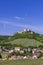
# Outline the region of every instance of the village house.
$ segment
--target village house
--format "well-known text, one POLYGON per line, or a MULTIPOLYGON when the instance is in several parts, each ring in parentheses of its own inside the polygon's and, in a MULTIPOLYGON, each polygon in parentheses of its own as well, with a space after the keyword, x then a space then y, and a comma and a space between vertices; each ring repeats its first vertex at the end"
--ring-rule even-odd
POLYGON ((8 50, 4 48, 4 50, 3 48, 1 53, 2 55, 5 54, 9 54, 9 50, 8 50))
POLYGON ((5 50, 7 51, 2 51, 1 54, 9 54, 9 50, 5 50))
POLYGON ((11 60, 16 60, 23 59, 23 56, 12 56, 8 59, 11 60))
POLYGON ((33 55, 32 58, 33 59, 37 59, 39 57, 37 55, 33 55))
POLYGON ((17 61, 19 58, 19 60, 24 58, 22 57, 24 56, 17 56, 17 61))
POLYGON ((38 58, 40 55, 40 53, 38 49, 32 49, 33 58, 38 58))
POLYGON ((24 50, 20 50, 20 54, 23 54, 24 52, 24 50))
POLYGON ((35 54, 39 52, 40 51, 36 49, 32 49, 32 54, 35 54))
POLYGON ((38 51, 42 52, 40 53, 43 53, 43 49, 38 51))
POLYGON ((24 56, 23 59, 28 59, 27 56, 24 56))
POLYGON ((9 53, 13 53, 15 51, 13 50, 9 50, 9 53))
POLYGON ((15 47, 14 50, 15 52, 19 52, 20 51, 20 47, 15 47))

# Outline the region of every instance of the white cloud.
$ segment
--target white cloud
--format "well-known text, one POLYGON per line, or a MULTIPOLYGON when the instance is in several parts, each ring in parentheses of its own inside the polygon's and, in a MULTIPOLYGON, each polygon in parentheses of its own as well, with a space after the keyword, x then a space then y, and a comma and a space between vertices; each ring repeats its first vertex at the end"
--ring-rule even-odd
POLYGON ((0 23, 4 24, 2 25, 7 25, 5 24, 9 25, 19 27, 26 27, 26 25, 21 24, 12 22, 4 21, 0 21, 0 23))
POLYGON ((16 16, 14 18, 18 20, 24 20, 24 18, 16 16))
POLYGON ((28 28, 34 31, 43 33, 43 26, 38 26, 40 25, 36 26, 38 25, 31 26, 33 25, 25 24, 18 23, 14 22, 16 23, 12 22, 4 21, 0 21, 0 24, 1 22, 4 26, 5 29, 6 25, 10 26, 8 25, 13 26, 23 28, 28 28))

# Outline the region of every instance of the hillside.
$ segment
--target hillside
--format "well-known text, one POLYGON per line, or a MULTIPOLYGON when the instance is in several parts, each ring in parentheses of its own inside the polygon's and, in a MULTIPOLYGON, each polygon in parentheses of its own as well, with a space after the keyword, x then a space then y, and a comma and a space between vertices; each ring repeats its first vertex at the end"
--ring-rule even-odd
POLYGON ((0 42, 3 41, 8 41, 9 36, 0 35, 0 42))
POLYGON ((10 42, 11 44, 15 44, 25 46, 25 47, 30 46, 36 46, 43 45, 43 44, 38 41, 33 39, 24 38, 22 39, 15 39, 15 40, 10 42))
POLYGON ((18 32, 16 33, 12 36, 0 36, 0 41, 4 41, 4 43, 8 43, 15 44, 20 45, 18 44, 25 46, 36 46, 43 45, 43 35, 36 33, 30 30, 26 30, 28 29, 21 31, 23 32, 18 32))
POLYGON ((10 40, 10 41, 14 41, 12 40, 23 38, 34 39, 42 43, 43 43, 43 35, 36 33, 30 30, 28 31, 29 30, 24 30, 26 31, 18 32, 11 37, 10 40))

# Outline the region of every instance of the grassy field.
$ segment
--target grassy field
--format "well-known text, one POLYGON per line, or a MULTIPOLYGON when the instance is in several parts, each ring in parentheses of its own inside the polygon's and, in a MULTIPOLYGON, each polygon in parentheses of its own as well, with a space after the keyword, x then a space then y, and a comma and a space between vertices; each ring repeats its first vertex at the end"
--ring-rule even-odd
POLYGON ((29 39, 26 38, 22 39, 17 39, 13 41, 9 42, 12 44, 20 44, 24 46, 36 46, 43 45, 43 43, 40 43, 40 42, 33 39, 29 39))
POLYGON ((27 60, 22 60, 10 61, 0 61, 0 65, 43 65, 43 60, 41 59, 36 59, 34 60, 31 59, 27 60))

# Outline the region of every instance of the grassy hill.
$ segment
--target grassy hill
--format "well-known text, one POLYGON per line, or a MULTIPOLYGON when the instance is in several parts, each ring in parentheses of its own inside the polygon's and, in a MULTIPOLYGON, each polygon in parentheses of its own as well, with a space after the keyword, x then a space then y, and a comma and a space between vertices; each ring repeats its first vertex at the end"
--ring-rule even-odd
POLYGON ((10 42, 11 44, 15 44, 25 46, 25 47, 30 46, 36 46, 43 45, 43 43, 40 42, 34 39, 22 38, 24 39, 16 39, 10 42))
POLYGON ((18 33, 18 32, 12 36, 11 35, 10 41, 12 41, 16 39, 24 39, 22 38, 34 39, 42 43, 43 43, 43 35, 36 33, 30 30, 28 31, 23 31, 22 33, 18 33))
POLYGON ((36 33, 30 30, 28 31, 27 29, 26 31, 22 31, 21 33, 18 32, 12 36, 0 36, 0 41, 4 41, 4 43, 7 43, 15 44, 20 45, 18 44, 25 46, 36 46, 43 45, 43 35, 36 33), (8 42, 6 42, 6 41, 7 41, 8 42))

